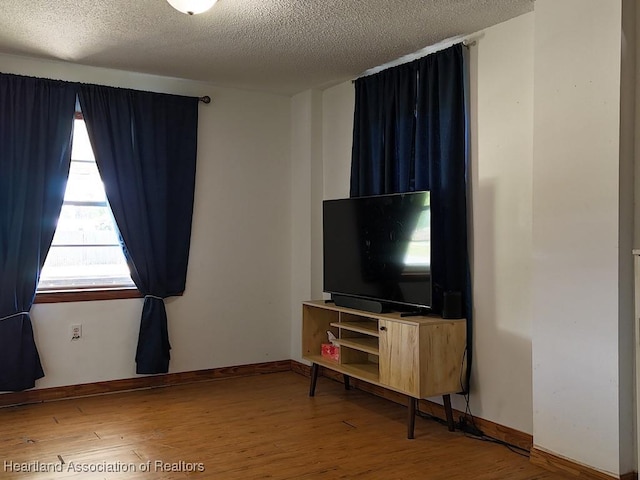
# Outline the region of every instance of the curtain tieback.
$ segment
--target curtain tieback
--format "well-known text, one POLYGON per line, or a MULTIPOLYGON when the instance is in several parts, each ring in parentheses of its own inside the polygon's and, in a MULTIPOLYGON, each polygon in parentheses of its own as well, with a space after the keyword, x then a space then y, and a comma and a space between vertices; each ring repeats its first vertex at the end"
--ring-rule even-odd
POLYGON ((157 296, 153 295, 146 295, 144 296, 145 300, 147 298, 151 298, 160 300, 164 300, 164 298, 162 297, 157 296))
POLYGON ((29 315, 29 312, 25 312, 27 311, 23 312, 20 312, 16 313, 0 318, 0 321, 2 321, 15 317, 23 315, 29 315))

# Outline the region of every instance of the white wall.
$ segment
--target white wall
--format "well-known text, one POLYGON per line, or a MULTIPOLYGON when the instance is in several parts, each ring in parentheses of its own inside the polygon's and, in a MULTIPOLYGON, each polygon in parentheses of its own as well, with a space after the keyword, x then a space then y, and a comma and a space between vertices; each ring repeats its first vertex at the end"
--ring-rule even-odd
POLYGON ((323 91, 309 90, 294 96, 291 103, 292 139, 292 251, 291 358, 301 362, 301 301, 323 298, 322 287, 322 199, 349 197, 350 166, 354 101, 353 86, 348 82, 323 91))
POLYGON ((292 242, 291 253, 291 302, 290 306, 291 330, 290 358, 301 360, 302 302, 320 297, 322 290, 321 282, 322 278, 321 206, 322 196, 322 115, 321 92, 313 90, 308 90, 291 98, 291 235, 292 242))
MULTIPOLYGON (((640 6, 636 5, 636 14, 635 21, 636 25, 635 38, 635 49, 636 59, 635 68, 636 82, 634 82, 636 86, 635 121, 635 129, 636 133, 634 143, 636 160, 640 153, 640 81, 636 81, 640 78, 640 6)), ((634 248, 640 248, 640 217, 635 215, 634 228, 634 248)), ((640 181, 636 181, 634 191, 635 205, 640 204, 640 181)), ((634 161, 634 178, 640 179, 640 161, 634 161)))
POLYGON ((350 184, 353 122, 355 103, 355 94, 354 85, 350 82, 345 82, 323 92, 323 162, 324 166, 323 191, 325 199, 334 199, 345 198, 349 196, 350 184))
POLYGON ((484 418, 532 434, 531 325, 532 172, 533 150, 533 38, 534 14, 530 13, 485 30, 482 36, 470 50, 471 96, 471 131, 472 136, 471 165, 473 221, 472 273, 474 312, 474 350, 471 404, 472 412, 484 418))
MULTIPOLYGON (((634 156, 634 249, 640 248, 640 218, 635 212, 639 211, 638 206, 640 199, 640 164, 638 158, 640 155, 640 82, 637 80, 640 79, 640 8, 636 4, 635 29, 635 51, 636 55, 635 74, 636 81, 635 104, 635 125, 634 156)), ((634 374, 635 384, 635 394, 633 399, 635 408, 635 416, 636 434, 635 441, 636 463, 636 472, 640 471, 640 340, 640 318, 635 316, 634 326, 635 330, 633 337, 636 358, 634 374)), ((639 308, 640 306, 636 304, 634 308, 639 308)))
POLYGON ((628 254, 634 245, 634 196, 635 182, 634 178, 636 122, 635 117, 637 99, 636 92, 638 85, 636 73, 636 0, 622 0, 622 14, 620 110, 620 162, 619 177, 620 181, 619 246, 618 257, 619 267, 619 327, 618 331, 619 345, 618 349, 620 430, 619 434, 620 456, 620 473, 637 471, 636 439, 634 434, 635 416, 635 396, 634 367, 635 351, 634 306, 633 302, 634 288, 633 257, 628 254))
POLYGON ((628 472, 633 462, 629 457, 629 449, 620 442, 632 437, 632 413, 621 409, 620 395, 633 395, 620 376, 619 362, 632 360, 619 346, 621 324, 631 325, 630 298, 620 293, 629 290, 628 266, 620 265, 621 258, 631 265, 630 246, 633 224, 627 217, 631 198, 628 182, 621 182, 620 176, 626 160, 621 158, 621 77, 622 1, 615 0, 537 0, 535 14, 533 224, 533 317, 534 441, 536 446, 614 475, 628 472))
MULTIPOLYGON (((197 176, 190 261, 185 295, 167 301, 172 358, 170 371, 177 372, 286 359, 290 358, 291 192, 290 133, 290 101, 288 97, 221 88, 203 83, 10 56, 0 56, 0 71, 4 72, 196 96, 211 95, 212 103, 200 107, 197 176)), ((35 334, 46 376, 36 384, 38 388, 135 377, 135 351, 142 299, 57 304, 36 304, 31 311, 35 334), (83 324, 83 339, 69 342, 69 324, 83 324)))

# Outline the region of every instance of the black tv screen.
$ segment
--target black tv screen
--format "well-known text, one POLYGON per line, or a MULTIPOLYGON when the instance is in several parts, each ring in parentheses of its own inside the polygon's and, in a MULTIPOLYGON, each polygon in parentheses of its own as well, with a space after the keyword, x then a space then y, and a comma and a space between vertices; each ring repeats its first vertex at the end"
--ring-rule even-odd
POLYGON ((432 306, 431 263, 431 227, 430 194, 426 191, 407 193, 323 201, 323 215, 324 291, 336 296, 344 296, 379 301, 385 304, 428 308, 432 306))

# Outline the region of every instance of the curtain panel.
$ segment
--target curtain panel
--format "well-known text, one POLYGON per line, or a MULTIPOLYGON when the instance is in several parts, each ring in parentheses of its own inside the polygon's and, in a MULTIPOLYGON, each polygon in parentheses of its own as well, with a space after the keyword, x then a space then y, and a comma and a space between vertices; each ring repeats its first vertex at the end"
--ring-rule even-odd
POLYGON ((441 314, 445 292, 460 292, 464 300, 462 310, 467 319, 467 383, 471 365, 472 329, 471 288, 470 284, 467 227, 468 112, 467 106, 465 53, 462 45, 456 45, 415 61, 355 80, 355 105, 350 193, 351 197, 427 190, 431 191, 433 311, 441 314))
POLYGON ((51 244, 64 198, 70 163, 73 122, 78 95, 105 190, 119 230, 122 246, 135 284, 145 296, 136 355, 137 373, 164 373, 168 371, 170 347, 164 298, 182 294, 185 288, 190 242, 195 180, 198 109, 198 98, 153 93, 4 74, 0 73, 0 391, 19 391, 31 388, 44 373, 36 346, 29 312, 34 300, 41 270, 51 244))
POLYGON ((354 116, 354 133, 351 178, 351 197, 379 194, 395 193, 415 190, 415 161, 415 142, 416 128, 415 115, 417 86, 415 64, 406 64, 383 71, 378 74, 356 80, 356 108, 354 116))
POLYGON ((0 74, 0 391, 20 391, 34 387, 36 380, 45 376, 35 343, 29 312, 34 300, 41 270, 51 244, 63 202, 70 163, 71 141, 76 98, 75 86, 70 83, 4 74, 0 74))
POLYGON ((169 367, 170 347, 164 298, 182 294, 185 288, 190 242, 195 180, 198 112, 198 98, 171 95, 91 85, 79 85, 79 100, 106 194, 121 236, 122 244, 134 283, 145 296, 136 355, 137 373, 144 374, 166 373, 169 367))

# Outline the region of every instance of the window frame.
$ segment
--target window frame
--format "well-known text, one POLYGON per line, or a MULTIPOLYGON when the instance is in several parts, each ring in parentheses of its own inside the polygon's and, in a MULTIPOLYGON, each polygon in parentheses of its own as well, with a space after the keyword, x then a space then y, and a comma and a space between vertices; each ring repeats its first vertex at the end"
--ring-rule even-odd
POLYGON ((86 301, 122 299, 143 298, 142 293, 135 287, 120 287, 116 288, 95 288, 89 289, 38 291, 36 295, 34 303, 38 304, 47 303, 79 302, 86 301))
MULTIPOLYGON (((51 288, 36 289, 36 294, 34 303, 48 303, 71 302, 102 300, 140 298, 143 298, 142 294, 135 285, 116 285, 118 286, 89 287, 51 288)), ((67 201, 63 203, 69 205, 88 206, 108 206, 106 199, 104 202, 88 201, 67 201)), ((81 111, 75 111, 74 120, 85 120, 81 111)), ((73 245, 59 245, 58 246, 70 247, 73 245)), ((71 160, 81 162, 87 160, 71 160)), ((101 246, 115 246, 110 244, 101 246)))

